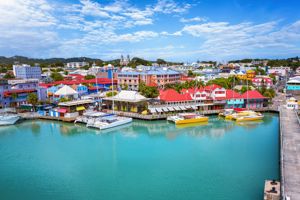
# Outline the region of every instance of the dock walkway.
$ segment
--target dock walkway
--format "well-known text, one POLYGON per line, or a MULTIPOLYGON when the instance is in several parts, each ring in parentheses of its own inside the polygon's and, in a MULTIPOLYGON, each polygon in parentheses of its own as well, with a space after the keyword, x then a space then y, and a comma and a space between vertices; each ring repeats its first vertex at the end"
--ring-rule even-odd
POLYGON ((283 199, 288 199, 285 197, 290 197, 291 200, 300 200, 300 125, 298 119, 297 113, 293 110, 288 110, 282 106, 280 110, 280 126, 281 148, 281 186, 282 186, 281 190, 283 199))

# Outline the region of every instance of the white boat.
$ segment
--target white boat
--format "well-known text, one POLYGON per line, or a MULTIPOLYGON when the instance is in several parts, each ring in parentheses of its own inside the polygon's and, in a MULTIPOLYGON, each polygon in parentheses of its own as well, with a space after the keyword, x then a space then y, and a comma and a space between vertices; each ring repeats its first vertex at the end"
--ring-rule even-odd
POLYGON ((116 116, 117 115, 109 115, 111 116, 100 117, 88 120, 87 127, 91 127, 100 129, 101 130, 112 128, 118 126, 124 125, 125 124, 130 123, 132 122, 132 118, 116 116))
POLYGON ((16 114, 4 114, 0 115, 0 125, 12 125, 16 123, 20 118, 20 116, 16 114))
POLYGON ((106 113, 94 111, 88 111, 90 112, 85 112, 82 116, 78 116, 74 122, 75 123, 83 123, 87 124, 89 120, 95 118, 107 115, 106 113))

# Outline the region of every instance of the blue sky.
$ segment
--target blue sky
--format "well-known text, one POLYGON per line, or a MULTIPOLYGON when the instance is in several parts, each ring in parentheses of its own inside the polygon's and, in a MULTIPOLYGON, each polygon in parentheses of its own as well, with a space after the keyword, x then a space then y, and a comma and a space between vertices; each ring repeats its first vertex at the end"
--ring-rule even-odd
POLYGON ((284 58, 300 55, 300 1, 294 0, 188 0, 184 1, 174 0, 118 0, 114 1, 100 0, 0 0, 0 55, 7 56, 20 55, 40 58, 85 56, 104 59, 105 60, 119 58, 121 54, 141 57, 147 59, 161 58, 174 61, 216 60, 221 61, 244 58, 284 58))

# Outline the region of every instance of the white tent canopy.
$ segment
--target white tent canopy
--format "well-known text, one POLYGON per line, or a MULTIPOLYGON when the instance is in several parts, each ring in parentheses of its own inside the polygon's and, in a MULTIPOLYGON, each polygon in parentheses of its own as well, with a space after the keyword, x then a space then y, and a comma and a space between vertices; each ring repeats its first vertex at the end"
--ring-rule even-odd
POLYGON ((136 91, 133 91, 123 90, 121 91, 116 95, 112 97, 108 97, 104 99, 109 100, 122 101, 131 102, 137 102, 147 100, 147 98, 140 94, 136 91))
POLYGON ((76 95, 79 93, 77 92, 72 88, 66 85, 64 85, 64 86, 55 92, 54 95, 61 96, 67 96, 76 95))

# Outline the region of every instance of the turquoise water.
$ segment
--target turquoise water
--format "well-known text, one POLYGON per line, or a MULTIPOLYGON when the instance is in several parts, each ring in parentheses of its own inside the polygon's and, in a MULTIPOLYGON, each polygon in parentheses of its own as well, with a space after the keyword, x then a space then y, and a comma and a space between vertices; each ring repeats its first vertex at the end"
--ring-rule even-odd
POLYGON ((139 200, 143 199, 160 200, 197 200, 201 199, 218 200, 251 200, 262 199, 264 182, 265 179, 279 179, 279 134, 278 115, 266 114, 264 122, 260 122, 241 124, 219 120, 215 117, 210 118, 211 122, 206 125, 179 127, 165 121, 134 121, 132 124, 109 131, 102 132, 82 126, 58 122, 42 121, 27 121, 11 127, 0 127, 0 199, 41 199, 45 200, 52 199, 90 199, 117 200, 122 199, 139 200))

